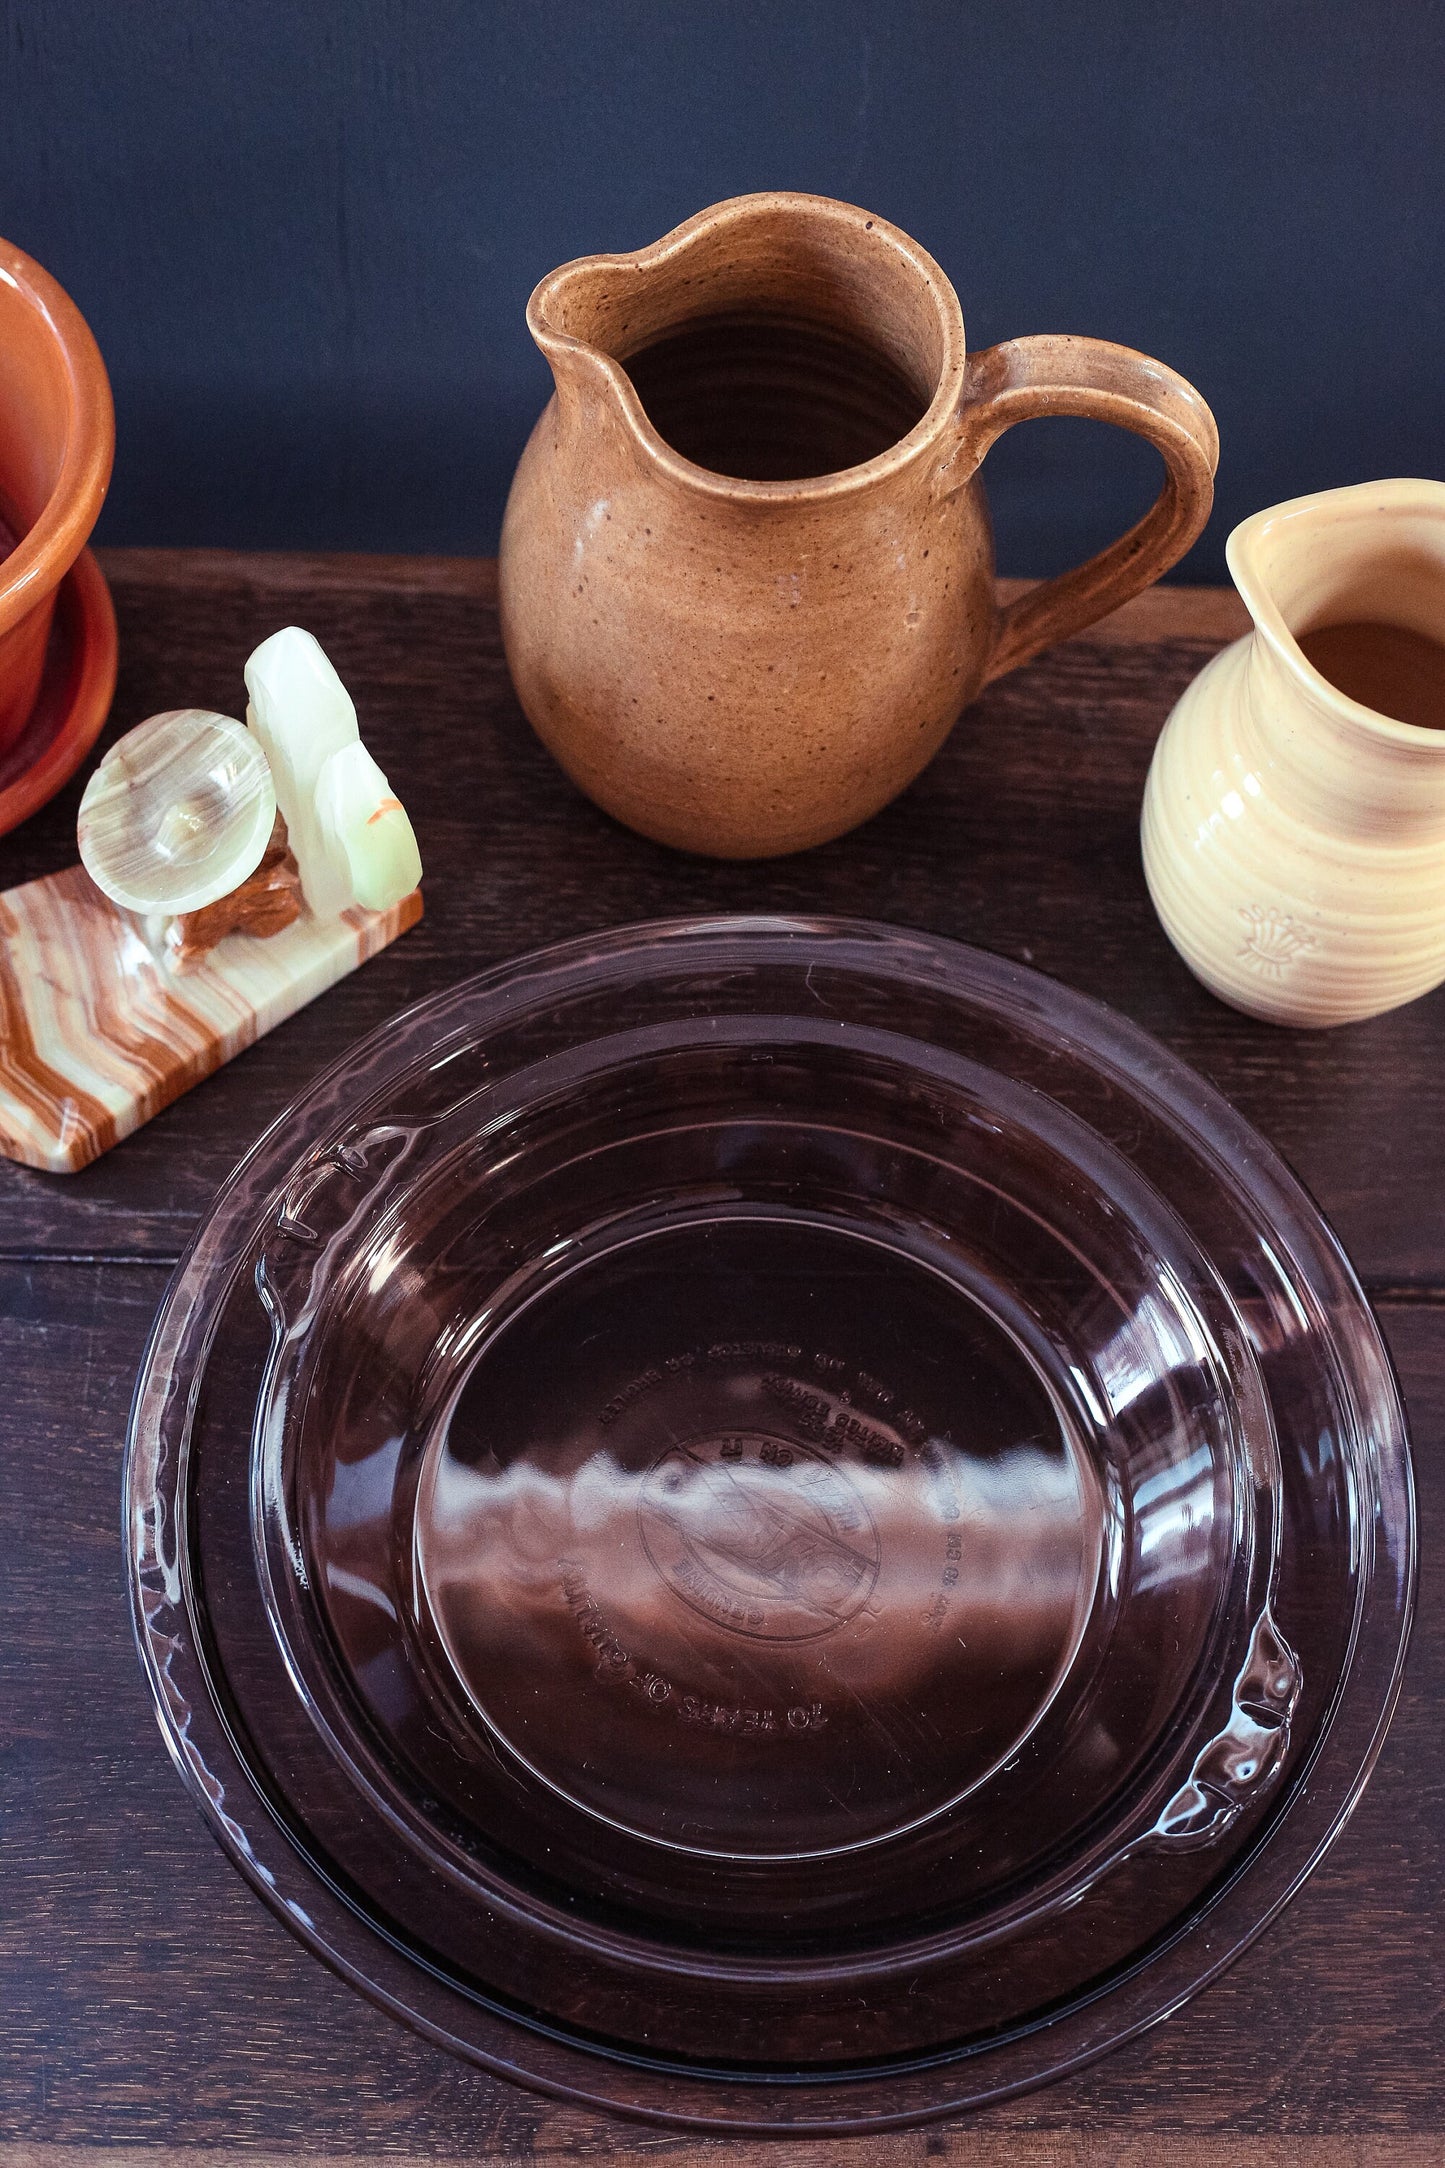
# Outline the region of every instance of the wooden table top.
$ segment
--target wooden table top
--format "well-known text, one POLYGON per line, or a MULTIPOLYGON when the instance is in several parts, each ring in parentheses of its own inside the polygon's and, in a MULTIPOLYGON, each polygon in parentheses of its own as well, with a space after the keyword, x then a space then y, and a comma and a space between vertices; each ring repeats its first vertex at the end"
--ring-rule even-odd
MULTIPOLYGON (((857 835, 801 857, 750 866, 687 860, 625 833, 572 791, 524 726, 504 673, 490 563, 122 551, 104 555, 120 615, 122 667, 111 734, 176 704, 237 708, 246 653, 282 622, 314 629, 355 694, 367 738, 413 813, 427 867, 423 925, 78 1178, 0 1172, 0 2168, 67 2168, 123 2146, 130 2164, 318 2159, 500 2162, 917 2163, 939 2159, 1040 2168, 1201 2168, 1226 2160, 1352 2168, 1445 2161, 1445 1743, 1445 1616, 1434 1573, 1445 1545, 1445 991, 1373 1023, 1310 1036, 1236 1017, 1196 986, 1156 926, 1139 868, 1137 813, 1150 749, 1171 702, 1210 652, 1244 625, 1238 601, 1219 591, 1158 591, 988 691, 920 782, 857 835), (1116 1005, 1210 1077, 1287 1156, 1336 1224, 1380 1312, 1411 1410, 1422 1509, 1423 1595, 1404 1696, 1375 1778, 1336 1847, 1283 1917, 1232 1972, 1169 2021, 1071 2080, 970 2119, 862 2141, 706 2141, 555 2105, 457 2063, 376 2012, 291 1939, 220 1855, 167 1764, 132 1647, 119 1540, 120 1461, 131 1382, 172 1262, 223 1175, 320 1065, 406 1003, 533 945, 629 919, 740 908, 853 912, 928 928, 1028 962, 1116 1005)), ((0 846, 0 888, 58 868, 73 858, 78 783, 0 846)))

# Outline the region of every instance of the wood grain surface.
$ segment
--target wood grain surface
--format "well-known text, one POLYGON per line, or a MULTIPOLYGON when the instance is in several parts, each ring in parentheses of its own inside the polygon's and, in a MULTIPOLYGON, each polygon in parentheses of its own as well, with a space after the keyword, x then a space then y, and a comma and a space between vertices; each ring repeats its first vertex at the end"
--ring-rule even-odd
MULTIPOLYGON (((1229 596, 1162 592, 991 690, 918 785, 859 835, 803 858, 755 867, 692 862, 636 840, 579 799, 532 740, 506 688, 487 564, 121 553, 106 559, 120 612, 123 662, 114 729, 181 702, 237 710, 242 659, 259 637, 290 620, 314 629, 355 691, 366 735, 413 813, 428 868, 422 927, 79 1178, 0 1173, 0 2168, 73 2168, 123 2146, 133 2168, 173 2162, 372 2161, 775 2163, 780 2168, 963 2161, 1031 2168, 1204 2168, 1223 2161, 1353 2168, 1445 2161, 1445 1811, 1445 1617, 1434 1598, 1445 1535, 1445 998, 1327 1036, 1282 1033, 1233 1016, 1198 989, 1157 931, 1138 870, 1136 809, 1152 740, 1177 690, 1240 621, 1229 596), (1106 997, 1208 1073, 1291 1158, 1342 1232, 1378 1303, 1412 1413, 1422 1505, 1424 1595, 1403 1703, 1372 1786, 1323 1867, 1251 1955, 1178 2016, 1078 2077, 979 2117, 890 2138, 766 2144, 671 2135, 552 2105, 463 2067, 375 2012, 291 1940, 218 1853, 166 1762, 131 1645, 118 1531, 120 1457, 130 1388, 168 1267, 221 1176, 321 1063, 408 1001, 536 943, 613 922, 693 909, 856 910, 980 942, 1106 997)), ((0 886, 59 867, 70 852, 78 787, 0 846, 0 886)))

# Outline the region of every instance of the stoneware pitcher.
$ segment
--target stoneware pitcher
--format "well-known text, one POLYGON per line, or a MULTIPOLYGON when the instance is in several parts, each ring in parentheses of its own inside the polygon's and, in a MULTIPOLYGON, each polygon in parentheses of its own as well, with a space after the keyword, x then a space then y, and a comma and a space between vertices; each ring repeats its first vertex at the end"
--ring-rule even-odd
POLYGON ((1251 1015, 1316 1027, 1369 1017, 1413 999, 1445 979, 1445 483, 1397 479, 1315 494, 1261 512, 1234 529, 1227 546, 1229 568, 1256 628, 1213 660, 1183 694, 1159 739, 1146 790, 1142 828, 1145 875, 1164 928, 1186 962, 1213 992, 1251 1015))
POLYGON ((1200 531, 1210 507, 1218 438, 1208 408, 1185 380, 1146 356, 1094 338, 1019 338, 969 357, 958 298, 938 265, 900 230, 858 208, 814 196, 772 192, 733 199, 695 216, 648 249, 571 262, 536 287, 527 319, 557 387, 520 460, 500 545, 502 629, 514 683, 532 725, 576 783, 616 817, 661 842, 723 857, 765 856, 818 844, 872 815, 920 772, 981 686, 1126 600, 1175 562, 1200 531), (1146 518, 1102 554, 999 611, 995 604, 991 531, 977 468, 992 441, 1018 421, 1058 413, 1111 421, 1150 439, 1165 459, 1165 487, 1146 518))

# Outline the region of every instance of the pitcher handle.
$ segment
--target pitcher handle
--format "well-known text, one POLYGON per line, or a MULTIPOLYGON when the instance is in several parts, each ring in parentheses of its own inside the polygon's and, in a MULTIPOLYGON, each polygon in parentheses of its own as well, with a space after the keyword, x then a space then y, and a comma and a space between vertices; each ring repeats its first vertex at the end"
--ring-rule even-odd
POLYGON ((1210 513, 1218 454, 1218 432, 1209 408, 1187 380, 1154 359, 1129 348, 1089 337, 1042 335, 1007 341, 969 358, 958 419, 961 433, 947 472, 967 480, 997 437, 1020 421, 1064 414, 1111 422, 1151 441, 1162 454, 1168 473, 1155 505, 1133 528, 1084 565, 1041 583, 1002 611, 985 684, 1026 661, 1048 645, 1077 633, 1141 590, 1176 563, 1197 537, 1210 513))

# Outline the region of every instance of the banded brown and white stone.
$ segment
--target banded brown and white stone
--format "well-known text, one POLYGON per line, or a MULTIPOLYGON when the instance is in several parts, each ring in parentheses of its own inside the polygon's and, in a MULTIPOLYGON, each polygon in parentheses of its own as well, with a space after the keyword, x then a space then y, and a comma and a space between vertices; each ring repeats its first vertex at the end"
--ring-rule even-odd
POLYGON ((183 973, 151 948, 136 921, 111 904, 80 865, 0 894, 0 1155, 59 1174, 76 1172, 415 924, 424 910, 419 889, 386 911, 349 910, 324 922, 307 913, 269 938, 235 931, 183 973))

